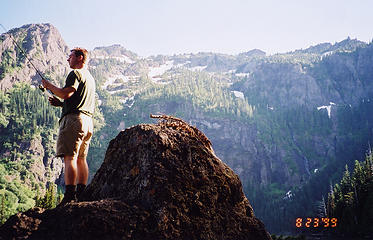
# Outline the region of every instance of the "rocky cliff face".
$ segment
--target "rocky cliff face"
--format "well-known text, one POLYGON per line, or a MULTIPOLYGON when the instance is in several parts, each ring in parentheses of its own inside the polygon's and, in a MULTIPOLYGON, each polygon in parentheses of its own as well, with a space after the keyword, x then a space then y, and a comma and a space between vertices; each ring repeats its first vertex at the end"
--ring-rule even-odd
POLYGON ((253 182, 265 185, 275 181, 275 178, 279 178, 286 179, 287 183, 298 181, 291 178, 290 175, 289 170, 282 161, 279 153, 267 146, 259 139, 257 126, 250 124, 244 124, 238 121, 234 121, 227 119, 208 119, 200 115, 197 117, 191 117, 190 122, 204 132, 212 141, 217 156, 225 161, 240 177, 243 182, 253 182))
POLYGON ((11 217, 0 229, 0 239, 9 239, 29 237, 29 239, 233 239, 271 239, 264 226, 255 216, 252 207, 243 193, 241 183, 237 175, 215 155, 210 142, 202 132, 179 119, 161 115, 163 120, 157 125, 143 124, 124 130, 109 143, 104 162, 85 192, 85 202, 73 203, 47 211, 35 209, 11 217))
MULTIPOLYGON (((41 137, 37 136, 29 142, 23 142, 20 147, 20 149, 23 149, 23 153, 28 154, 33 157, 33 161, 28 170, 34 175, 35 179, 39 183, 41 183, 46 186, 47 182, 54 182, 62 186, 64 182, 62 172, 63 174, 63 162, 61 158, 57 158, 46 153, 45 146, 43 146, 43 142, 41 137)), ((30 186, 33 185, 29 182, 25 183, 30 186)), ((42 194, 45 190, 41 189, 42 194)), ((27 182, 31 179, 26 179, 27 182)))
POLYGON ((12 30, 2 35, 2 38, 0 48, 0 59, 2 63, 0 67, 0 73, 3 76, 0 80, 0 89, 4 90, 11 88, 16 82, 26 82, 35 85, 39 85, 41 80, 40 77, 21 51, 15 46, 14 41, 18 44, 27 55, 27 56, 38 70, 57 84, 60 84, 60 80, 69 70, 69 66, 66 60, 69 54, 69 49, 56 28, 50 24, 29 24, 12 30), (6 67, 4 64, 5 62, 10 62, 6 67))

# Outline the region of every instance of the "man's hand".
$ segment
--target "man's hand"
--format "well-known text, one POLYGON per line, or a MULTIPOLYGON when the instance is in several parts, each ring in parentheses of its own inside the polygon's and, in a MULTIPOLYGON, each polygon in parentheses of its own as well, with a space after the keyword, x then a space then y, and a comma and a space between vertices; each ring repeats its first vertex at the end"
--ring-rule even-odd
POLYGON ((42 79, 42 86, 46 89, 50 89, 48 88, 50 84, 50 82, 48 80, 44 79, 42 79))
POLYGON ((49 97, 48 100, 52 106, 58 107, 62 107, 63 106, 63 102, 59 100, 59 99, 54 96, 53 97, 49 97))

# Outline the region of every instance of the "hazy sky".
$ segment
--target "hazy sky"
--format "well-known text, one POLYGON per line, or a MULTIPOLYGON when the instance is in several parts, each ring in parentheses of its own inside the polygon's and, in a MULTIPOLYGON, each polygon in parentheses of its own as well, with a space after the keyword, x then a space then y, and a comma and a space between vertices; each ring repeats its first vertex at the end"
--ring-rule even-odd
MULTIPOLYGON (((57 27, 69 47, 81 46, 91 50, 95 47, 120 44, 127 49, 145 57, 151 55, 164 54, 195 53, 204 51, 235 54, 257 48, 270 54, 291 51, 324 42, 334 43, 350 37, 367 42, 371 42, 373 38, 373 0, 120 0, 1 0, 0 9, 0 23, 9 29, 32 23, 50 23, 57 27)), ((5 32, 0 28, 0 33, 5 32)))

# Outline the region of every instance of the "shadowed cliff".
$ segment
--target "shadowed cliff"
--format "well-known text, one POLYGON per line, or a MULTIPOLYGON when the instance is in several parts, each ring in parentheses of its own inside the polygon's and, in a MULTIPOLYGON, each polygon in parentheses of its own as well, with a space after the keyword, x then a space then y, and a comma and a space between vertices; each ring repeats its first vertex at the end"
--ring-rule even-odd
POLYGON ((264 226, 254 215, 252 207, 243 193, 241 183, 237 175, 213 153, 210 142, 203 133, 179 119, 161 115, 162 119, 158 124, 141 124, 120 132, 116 138, 111 141, 107 150, 104 162, 85 192, 85 201, 50 210, 34 209, 12 216, 0 229, 0 239, 14 239, 26 237, 30 239, 271 239, 264 226))

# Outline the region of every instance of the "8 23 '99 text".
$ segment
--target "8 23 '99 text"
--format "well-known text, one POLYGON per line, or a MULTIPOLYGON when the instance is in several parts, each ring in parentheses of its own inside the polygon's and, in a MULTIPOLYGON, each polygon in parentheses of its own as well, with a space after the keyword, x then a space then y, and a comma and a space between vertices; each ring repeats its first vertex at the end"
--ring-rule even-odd
POLYGON ((326 228, 333 228, 337 227, 337 222, 338 222, 337 218, 297 218, 295 224, 296 227, 299 228, 305 227, 308 228, 317 228, 321 227, 326 228))

